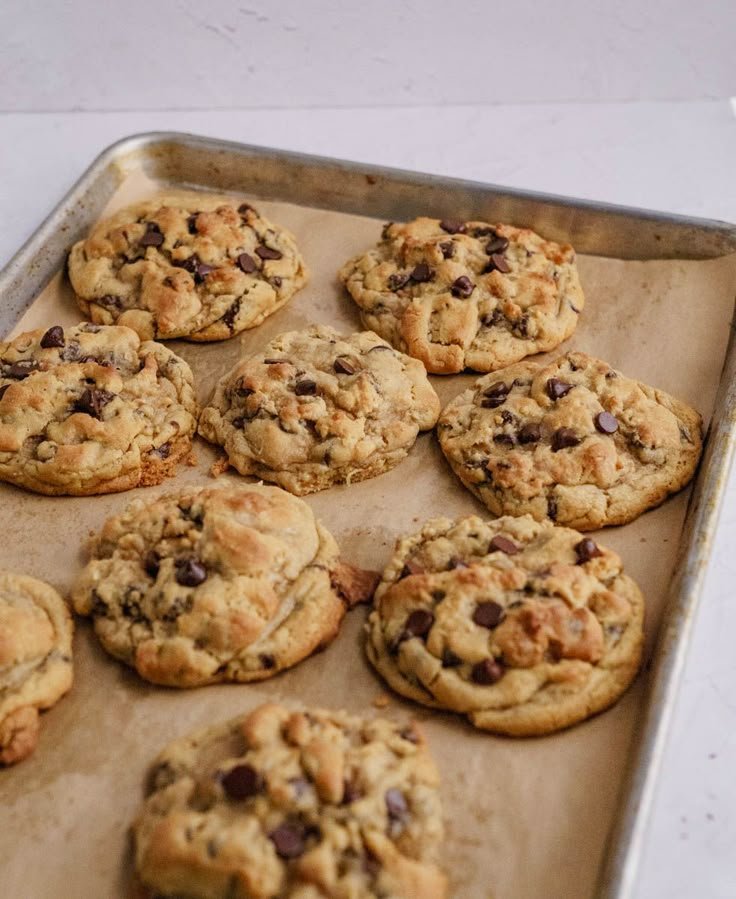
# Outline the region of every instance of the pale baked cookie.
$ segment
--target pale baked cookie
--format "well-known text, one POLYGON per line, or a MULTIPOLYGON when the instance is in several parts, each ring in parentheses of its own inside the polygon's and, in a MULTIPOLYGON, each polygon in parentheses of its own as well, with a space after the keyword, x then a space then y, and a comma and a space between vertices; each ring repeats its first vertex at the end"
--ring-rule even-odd
POLYGON ((477 728, 514 736, 538 736, 574 724, 610 706, 625 691, 637 672, 642 652, 643 597, 634 581, 623 573, 620 557, 573 530, 535 521, 531 516, 501 518, 490 522, 473 515, 454 522, 447 519, 432 519, 417 533, 400 540, 375 594, 375 608, 367 622, 367 657, 395 691, 425 705, 464 713, 477 728))
POLYGON ((692 478, 702 450, 701 417, 694 409, 660 390, 624 376, 605 363, 577 351, 560 356, 548 364, 521 363, 482 378, 445 406, 437 430, 443 451, 458 477, 495 515, 531 513, 537 520, 549 519, 584 530, 629 522, 687 484, 692 478))
POLYGON ((317 899, 322 896, 337 899, 444 899, 447 881, 435 862, 443 835, 442 813, 438 791, 438 774, 420 731, 413 725, 405 727, 381 719, 367 720, 339 712, 316 710, 294 711, 269 703, 240 718, 173 742, 159 757, 151 775, 152 790, 133 826, 137 877, 157 896, 199 899, 317 899))
POLYGON ((96 323, 128 325, 145 338, 167 339, 181 337, 197 341, 220 340, 257 325, 291 298, 307 281, 307 270, 291 234, 260 216, 250 204, 212 195, 194 193, 180 197, 158 197, 122 210, 97 225, 86 239, 74 245, 69 258, 69 273, 81 310, 96 323))
POLYGON ((9 765, 23 760, 33 752, 37 744, 39 731, 39 711, 53 706, 71 687, 73 678, 72 659, 72 621, 65 602, 51 586, 34 578, 0 570, 0 765, 9 765))
POLYGON ((49 495, 81 495, 106 493, 155 484, 174 473, 178 462, 189 454, 198 412, 189 365, 161 344, 141 341, 135 332, 125 327, 107 327, 87 323, 64 329, 59 326, 28 332, 0 344, 0 480, 49 495))
POLYGON ((584 302, 572 247, 545 240, 532 231, 507 225, 418 218, 406 224, 386 224, 378 247, 347 262, 339 275, 360 309, 363 322, 402 351, 421 360, 430 372, 447 375, 468 368, 484 372, 501 368, 534 353, 551 350, 572 334, 584 302))
POLYGON ((330 327, 314 325, 304 330, 279 335, 258 353, 241 360, 220 382, 200 418, 199 433, 208 440, 224 447, 229 462, 241 473, 273 481, 299 496, 334 485, 367 479, 391 469, 407 456, 420 431, 434 427, 441 406, 421 363, 397 351, 370 331, 343 336, 330 327))
POLYGON ((336 635, 347 607, 370 596, 376 581, 339 562, 337 545, 329 533, 315 518, 308 505, 276 487, 255 485, 187 489, 152 500, 136 500, 120 515, 109 519, 91 546, 91 560, 81 574, 72 593, 74 610, 92 617, 96 634, 106 650, 152 682, 180 688, 225 681, 250 681, 268 678, 328 644, 336 635))

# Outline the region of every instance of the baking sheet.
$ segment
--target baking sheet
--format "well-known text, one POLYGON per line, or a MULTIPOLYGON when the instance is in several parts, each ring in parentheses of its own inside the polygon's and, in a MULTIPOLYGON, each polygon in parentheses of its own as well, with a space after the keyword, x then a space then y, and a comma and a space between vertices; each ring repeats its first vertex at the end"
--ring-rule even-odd
MULTIPOLYGON (((75 641, 77 682, 71 694, 42 718, 41 741, 34 757, 0 774, 2 894, 35 897, 128 895, 130 869, 127 827, 139 804, 148 763, 164 743, 202 724, 239 714, 268 698, 378 714, 370 703, 386 690, 362 657, 362 609, 350 613, 338 638, 324 653, 265 683, 177 691, 149 686, 100 650, 86 622, 79 623, 75 641)), ((614 709, 569 731, 537 740, 510 740, 479 733, 455 715, 432 713, 394 696, 382 715, 422 720, 441 771, 448 837, 443 858, 456 898, 590 897, 616 806, 629 745, 636 728, 643 695, 642 677, 614 709)), ((579 262, 587 303, 577 334, 566 345, 597 354, 625 372, 677 394, 709 417, 723 361, 736 290, 736 260, 635 262, 581 256, 579 262)), ((240 353, 256 349, 279 332, 317 321, 350 330, 361 327, 355 307, 342 293, 335 274, 341 262, 375 242, 382 224, 370 219, 278 203, 259 202, 264 213, 294 231, 313 274, 309 285, 259 328, 224 343, 199 345, 176 341, 168 344, 191 363, 202 401, 240 353)), ((484 508, 454 480, 432 435, 423 435, 404 464, 382 477, 306 498, 354 563, 381 568, 396 537, 432 515, 483 514, 484 508)), ((103 497, 49 499, 0 485, 4 520, 14 523, 0 549, 0 565, 45 579, 66 592, 85 560, 79 548, 88 531, 125 506, 138 493, 151 495, 184 483, 208 483, 213 450, 197 440, 198 464, 160 487, 103 497)), ((651 648, 678 545, 687 499, 685 492, 624 528, 608 529, 600 539, 620 552, 647 597, 647 646, 651 648)), ((80 320, 68 283, 60 273, 26 314, 16 331, 80 320)), ((138 171, 129 177, 112 200, 108 211, 156 190, 138 171)), ((471 377, 431 378, 444 403, 465 387, 471 377)))

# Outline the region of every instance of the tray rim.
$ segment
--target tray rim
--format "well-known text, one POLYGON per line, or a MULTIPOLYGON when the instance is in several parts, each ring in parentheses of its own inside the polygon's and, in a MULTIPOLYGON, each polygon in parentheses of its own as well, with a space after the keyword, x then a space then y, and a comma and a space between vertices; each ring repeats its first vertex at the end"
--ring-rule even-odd
MULTIPOLYGON (((671 576, 660 626, 650 662, 651 669, 645 685, 639 732, 630 745, 620 801, 603 856, 595 895, 608 899, 626 899, 633 894, 641 859, 643 837, 647 829, 670 730, 674 701, 678 692, 708 566, 712 542, 722 510, 724 489, 736 450, 736 332, 732 324, 713 411, 709 437, 690 500, 678 547, 678 558, 671 576)), ((415 187, 437 186, 451 191, 490 192, 499 196, 609 216, 632 218, 642 223, 660 223, 694 229, 726 239, 730 252, 716 253, 712 258, 736 253, 736 224, 709 219, 492 184, 483 182, 310 154, 175 131, 147 131, 120 138, 101 151, 0 271, 0 295, 34 266, 35 259, 69 213, 103 175, 136 153, 160 151, 175 145, 215 152, 234 152, 251 157, 289 162, 319 169, 335 169, 402 182, 415 187)), ((20 316, 40 291, 30 287, 28 301, 21 307, 20 316)), ((11 328, 17 319, 11 308, 1 318, 12 317, 11 328)), ((58 261, 51 268, 50 278, 60 268, 58 261)))

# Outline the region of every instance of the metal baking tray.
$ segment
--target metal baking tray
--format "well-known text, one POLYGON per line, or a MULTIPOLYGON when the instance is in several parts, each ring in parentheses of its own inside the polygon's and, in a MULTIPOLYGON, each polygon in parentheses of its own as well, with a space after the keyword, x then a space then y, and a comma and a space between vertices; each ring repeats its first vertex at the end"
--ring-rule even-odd
MULTIPOLYGON (((736 225, 664 214, 548 195, 175 133, 162 132, 131 136, 109 147, 95 161, 0 274, 0 333, 6 333, 64 264, 70 244, 85 234, 129 172, 138 169, 160 182, 219 191, 239 191, 313 207, 391 220, 405 220, 420 214, 441 216, 451 207, 459 217, 506 221, 529 226, 551 238, 570 241, 580 252, 623 259, 708 259, 736 253, 736 225)), ((645 703, 630 758, 618 816, 608 841, 607 856, 599 874, 596 895, 610 899, 629 897, 636 882, 642 842, 663 757, 671 715, 718 522, 723 493, 734 450, 734 419, 736 415, 736 342, 731 332, 705 454, 690 502, 665 610, 650 668, 645 703)))

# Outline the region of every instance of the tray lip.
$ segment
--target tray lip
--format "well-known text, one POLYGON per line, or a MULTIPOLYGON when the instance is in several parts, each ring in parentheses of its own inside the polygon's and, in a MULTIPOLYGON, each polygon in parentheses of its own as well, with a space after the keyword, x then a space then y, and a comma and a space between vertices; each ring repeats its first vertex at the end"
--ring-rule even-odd
MULTIPOLYGON (((713 411, 712 431, 679 540, 680 553, 672 573, 659 634, 652 653, 653 675, 647 679, 642 709, 641 736, 630 745, 621 798, 601 863, 596 895, 610 899, 626 899, 634 889, 640 860, 641 839, 648 823, 672 716, 672 702, 680 683, 709 560, 709 548, 723 508, 724 484, 736 453, 736 330, 732 324, 713 411), (679 621, 674 614, 675 605, 681 614, 679 621)), ((179 145, 287 161, 293 163, 378 176, 421 186, 441 186, 449 190, 489 191, 499 196, 534 201, 616 217, 632 217, 643 223, 661 223, 693 228, 727 237, 736 246, 736 224, 721 221, 516 188, 510 188, 488 183, 221 139, 177 131, 145 131, 123 137, 104 147, 0 271, 0 293, 8 286, 43 245, 70 207, 103 174, 123 157, 138 151, 165 149, 167 145, 179 145)), ((709 258, 731 255, 728 251, 709 258)))

